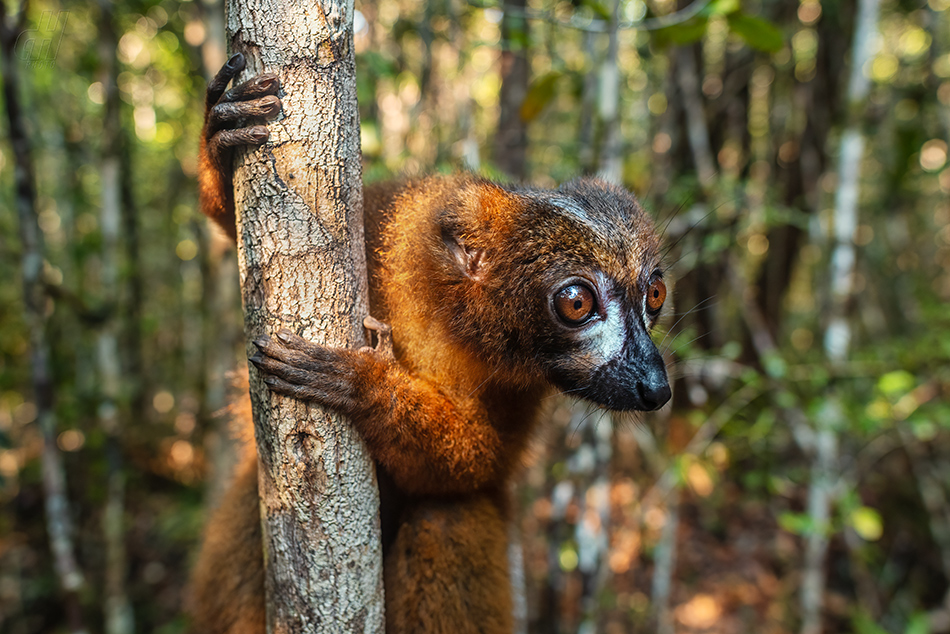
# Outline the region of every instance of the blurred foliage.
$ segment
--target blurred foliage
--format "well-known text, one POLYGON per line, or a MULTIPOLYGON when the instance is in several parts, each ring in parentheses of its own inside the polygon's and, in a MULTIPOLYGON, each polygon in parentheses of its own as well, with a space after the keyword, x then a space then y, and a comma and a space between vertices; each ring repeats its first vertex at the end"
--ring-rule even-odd
MULTIPOLYGON (((712 0, 686 21, 649 30, 635 26, 687 6, 668 0, 619 2, 619 120, 605 118, 599 99, 613 3, 529 1, 529 29, 515 34, 529 60, 532 80, 517 107, 528 132, 527 181, 545 187, 598 169, 604 143, 620 138, 624 183, 638 194, 666 233, 668 278, 677 281, 659 341, 676 380, 673 410, 654 416, 604 418, 582 405, 556 404, 517 494, 528 585, 530 632, 656 631, 651 583, 667 572, 674 580, 669 600, 676 631, 781 632, 797 630, 804 536, 823 530, 832 540, 826 564, 825 631, 937 632, 950 578, 950 310, 950 1, 884 0, 873 62, 861 70, 874 84, 861 124, 867 140, 855 243, 859 256, 847 313, 853 336, 847 363, 831 366, 823 349, 830 289, 831 224, 855 3, 841 0, 712 0), (818 526, 806 506, 811 459, 806 432, 834 406, 843 411, 832 518, 818 526), (687 129, 697 121, 689 99, 697 100, 716 176, 702 181, 687 129), (695 62, 697 95, 684 95, 683 54, 695 62), (664 527, 674 526, 674 569, 663 571, 664 527)), ((27 28, 42 29, 47 12, 67 12, 53 60, 20 49, 21 98, 26 105, 39 191, 39 220, 46 242, 49 326, 59 431, 80 563, 89 581, 82 595, 84 619, 93 631, 103 630, 103 513, 109 457, 97 414, 102 396, 97 380, 96 337, 103 313, 122 321, 125 378, 121 403, 128 587, 138 631, 183 632, 182 602, 206 507, 226 480, 227 432, 213 413, 224 404, 219 355, 230 368, 243 364, 238 294, 220 294, 233 280, 233 255, 196 212, 196 151, 206 77, 223 61, 222 7, 211 0, 131 1, 114 7, 117 50, 101 46, 101 3, 40 0, 29 5, 27 28), (124 171, 123 200, 140 240, 123 258, 118 307, 102 306, 100 217, 106 62, 117 56, 124 171)), ((470 167, 498 177, 490 151, 500 108, 500 3, 380 1, 358 5, 357 45, 365 179, 470 167)), ((40 437, 30 384, 29 345, 23 314, 12 155, 5 123, 0 144, 0 275, 9 282, 0 286, 0 631, 12 634, 66 630, 44 524, 40 437)))

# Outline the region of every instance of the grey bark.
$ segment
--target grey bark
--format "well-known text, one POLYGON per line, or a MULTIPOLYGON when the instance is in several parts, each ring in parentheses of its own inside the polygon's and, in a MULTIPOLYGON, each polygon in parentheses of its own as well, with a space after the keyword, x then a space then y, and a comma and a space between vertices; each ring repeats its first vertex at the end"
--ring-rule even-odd
POLYGON ((708 130, 700 85, 700 73, 696 63, 693 46, 684 46, 677 49, 675 74, 683 101, 682 106, 686 114, 688 138, 694 161, 701 189, 705 190, 709 188, 716 174, 715 160, 710 147, 708 130))
MULTIPOLYGON (((840 143, 838 163, 839 182, 835 197, 832 218, 834 247, 832 251, 829 312, 830 318, 825 334, 824 345, 825 353, 832 366, 840 366, 847 361, 851 336, 848 309, 854 288, 856 254, 853 237, 856 226, 860 176, 865 140, 861 125, 870 87, 869 79, 864 76, 863 68, 873 55, 873 42, 877 29, 880 0, 858 0, 857 19, 852 47, 851 66, 847 93, 848 121, 840 143)), ((833 500, 833 483, 838 471, 839 432, 846 423, 839 395, 832 392, 824 409, 815 421, 815 450, 812 457, 811 478, 807 507, 812 529, 807 537, 801 594, 802 634, 818 634, 822 631, 821 612, 825 587, 824 562, 828 545, 828 526, 833 500)))
POLYGON ((654 554, 655 569, 651 591, 651 601, 657 634, 672 634, 675 630, 672 608, 670 604, 673 578, 676 563, 677 547, 676 539, 679 523, 680 489, 674 489, 667 499, 666 516, 654 554))
POLYGON ((622 141, 620 130, 620 73, 618 61, 619 51, 619 42, 620 0, 615 0, 612 6, 611 19, 609 24, 607 53, 601 68, 599 106, 602 127, 601 136, 603 140, 598 175, 608 182, 617 183, 622 182, 623 170, 622 141))
MULTIPOLYGON (((228 3, 227 28, 231 50, 243 52, 248 60, 247 77, 267 70, 279 73, 285 116, 271 125, 268 145, 239 159, 234 181, 238 221, 239 259, 247 341, 286 327, 317 343, 344 348, 365 345, 362 321, 367 312, 367 288, 361 212, 362 192, 353 36, 353 3, 327 0, 305 7, 268 0, 242 0, 228 3)), ((275 632, 382 632, 384 627, 381 551, 378 520, 378 496, 372 462, 355 431, 340 417, 312 405, 270 394, 251 367, 251 392, 259 457, 259 480, 265 557, 268 631, 275 632)))
POLYGON ((121 456, 120 434, 122 425, 119 402, 121 387, 121 361, 119 351, 119 315, 116 309, 119 298, 119 261, 121 233, 122 170, 120 104, 117 83, 117 39, 113 23, 113 4, 103 0, 100 4, 100 54, 102 62, 101 81, 105 91, 102 155, 100 164, 101 182, 100 224, 102 235, 101 260, 101 276, 99 282, 99 301, 108 308, 107 316, 99 331, 97 339, 97 354, 99 397, 98 413, 99 425, 105 435, 108 458, 107 495, 102 521, 106 558, 104 593, 105 631, 109 634, 129 634, 134 628, 132 609, 126 592, 127 560, 125 548, 124 509, 125 477, 121 456))

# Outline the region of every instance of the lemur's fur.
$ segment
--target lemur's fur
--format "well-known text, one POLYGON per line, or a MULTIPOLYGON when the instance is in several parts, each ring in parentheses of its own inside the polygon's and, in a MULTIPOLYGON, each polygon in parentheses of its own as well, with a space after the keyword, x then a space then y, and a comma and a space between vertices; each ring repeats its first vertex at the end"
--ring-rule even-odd
MULTIPOLYGON (((554 191, 504 186, 469 174, 368 187, 364 198, 371 314, 391 324, 392 348, 332 349, 312 344, 286 331, 256 341, 260 352, 251 359, 274 391, 331 407, 346 415, 362 436, 378 466, 381 493, 387 631, 391 633, 511 632, 513 625, 507 558, 507 487, 538 418, 542 396, 554 389, 618 410, 655 410, 671 396, 664 363, 649 335, 665 299, 658 238, 649 219, 629 192, 595 179, 577 180, 554 191)), ((263 567, 255 458, 252 453, 241 467, 231 490, 210 523, 194 577, 194 632, 264 633, 263 567)), ((201 209, 235 236, 229 147, 265 142, 267 127, 245 123, 270 117, 279 111, 276 76, 262 75, 224 93, 227 84, 244 66, 242 56, 233 57, 209 86, 200 161, 201 209)), ((381 322, 369 321, 384 337, 390 332, 381 322)))

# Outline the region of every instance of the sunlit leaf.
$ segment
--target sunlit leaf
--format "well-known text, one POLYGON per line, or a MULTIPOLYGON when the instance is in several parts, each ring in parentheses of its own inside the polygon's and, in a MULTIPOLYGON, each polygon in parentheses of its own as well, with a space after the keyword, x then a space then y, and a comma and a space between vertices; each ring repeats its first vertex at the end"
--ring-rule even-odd
POLYGON ((856 533, 863 539, 867 541, 874 541, 879 540, 883 532, 883 525, 881 516, 876 510, 866 506, 862 506, 852 511, 849 520, 856 533))
POLYGON ((904 370, 898 370, 882 375, 878 381, 878 389, 883 393, 887 395, 893 395, 906 392, 913 388, 916 382, 915 376, 904 370))
POLYGON ((552 71, 535 80, 529 88, 526 96, 520 108, 520 114, 521 120, 527 123, 537 118, 544 109, 552 100, 556 93, 556 87, 558 82, 563 75, 563 73, 556 71, 552 71))
POLYGON ((577 552, 571 544, 567 543, 562 545, 558 558, 561 569, 566 572, 571 572, 577 567, 579 559, 577 552))
POLYGON ((781 30, 775 25, 764 19, 737 12, 727 16, 730 29, 746 42, 750 47, 767 52, 776 52, 784 46, 784 40, 781 30))

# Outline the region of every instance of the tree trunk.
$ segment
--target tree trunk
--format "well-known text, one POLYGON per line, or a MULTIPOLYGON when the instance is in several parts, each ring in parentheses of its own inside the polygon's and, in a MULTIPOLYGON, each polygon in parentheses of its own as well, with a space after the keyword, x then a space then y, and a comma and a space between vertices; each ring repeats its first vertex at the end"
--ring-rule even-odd
MULTIPOLYGON (((367 289, 362 221, 362 194, 354 52, 352 1, 324 0, 306 8, 272 0, 243 0, 228 3, 227 30, 232 52, 243 52, 248 61, 246 77, 270 70, 280 76, 285 117, 270 126, 271 137, 266 147, 239 157, 235 180, 240 263, 247 341, 285 327, 321 344, 346 348, 366 344, 362 321, 367 312, 367 289)), ((382 568, 378 516, 378 499, 372 462, 353 428, 344 420, 313 405, 269 394, 255 368, 251 368, 251 392, 259 457, 259 482, 265 557, 268 632, 381 632, 383 628, 382 568)))
POLYGON ((117 39, 113 22, 113 4, 103 0, 100 4, 99 42, 102 68, 99 76, 106 94, 100 173, 102 182, 100 216, 102 239, 98 301, 106 308, 106 318, 99 330, 97 338, 97 353, 99 396, 98 413, 99 425, 106 438, 107 470, 107 496, 102 522, 106 554, 104 594, 105 631, 109 634, 127 634, 133 631, 133 613, 126 591, 127 581, 124 516, 125 475, 122 457, 120 400, 122 377, 119 347, 119 266, 121 234, 122 167, 120 105, 117 81, 117 39))
MULTIPOLYGON (((851 333, 848 314, 854 287, 856 253, 853 238, 856 227, 861 166, 865 142, 862 125, 870 84, 862 69, 873 55, 873 42, 877 28, 880 0, 859 0, 857 7, 857 21, 852 48, 851 69, 847 92, 848 116, 845 130, 841 138, 837 169, 839 181, 835 197, 832 219, 833 244, 830 285, 831 297, 828 308, 830 320, 825 332, 824 347, 826 356, 832 367, 839 367, 848 361, 851 333)), ((846 424, 840 393, 832 392, 815 422, 815 450, 812 457, 811 478, 807 507, 811 522, 811 531, 807 537, 801 596, 802 634, 819 634, 821 630, 821 612, 825 585, 824 562, 828 545, 828 530, 833 500, 833 482, 837 479, 839 432, 846 424)))
POLYGON ((710 146, 708 130, 700 85, 701 73, 697 66, 694 46, 682 46, 676 50, 675 73, 683 103, 682 104, 686 117, 688 138, 701 190, 705 191, 709 189, 716 175, 715 160, 710 146))
POLYGON ((527 128, 520 115, 520 110, 527 94, 530 69, 528 57, 528 23, 523 14, 526 6, 525 0, 513 0, 506 4, 501 27, 502 49, 500 61, 502 80, 499 99, 499 120, 494 146, 494 163, 499 170, 518 181, 525 180, 526 172, 527 128))
POLYGON ((602 127, 601 134, 602 142, 598 176, 609 182, 621 184, 623 176, 622 136, 620 132, 620 85, 619 54, 619 28, 621 4, 619 0, 615 0, 612 6, 611 18, 608 33, 608 45, 606 57, 601 68, 599 106, 602 127))
POLYGON ((38 421, 43 441, 41 461, 47 529, 56 575, 63 592, 63 605, 70 631, 78 634, 85 631, 81 609, 80 594, 85 585, 84 576, 76 560, 71 515, 69 508, 63 464, 56 442, 55 390, 50 364, 49 343, 47 335, 47 313, 49 297, 45 290, 43 275, 45 260, 44 243, 38 221, 36 189, 30 140, 27 135, 27 125, 18 94, 19 78, 14 49, 18 36, 24 29, 25 3, 21 5, 19 13, 8 21, 5 4, 0 3, 0 71, 11 145, 13 150, 15 201, 19 225, 25 316, 30 343, 31 379, 38 421))

